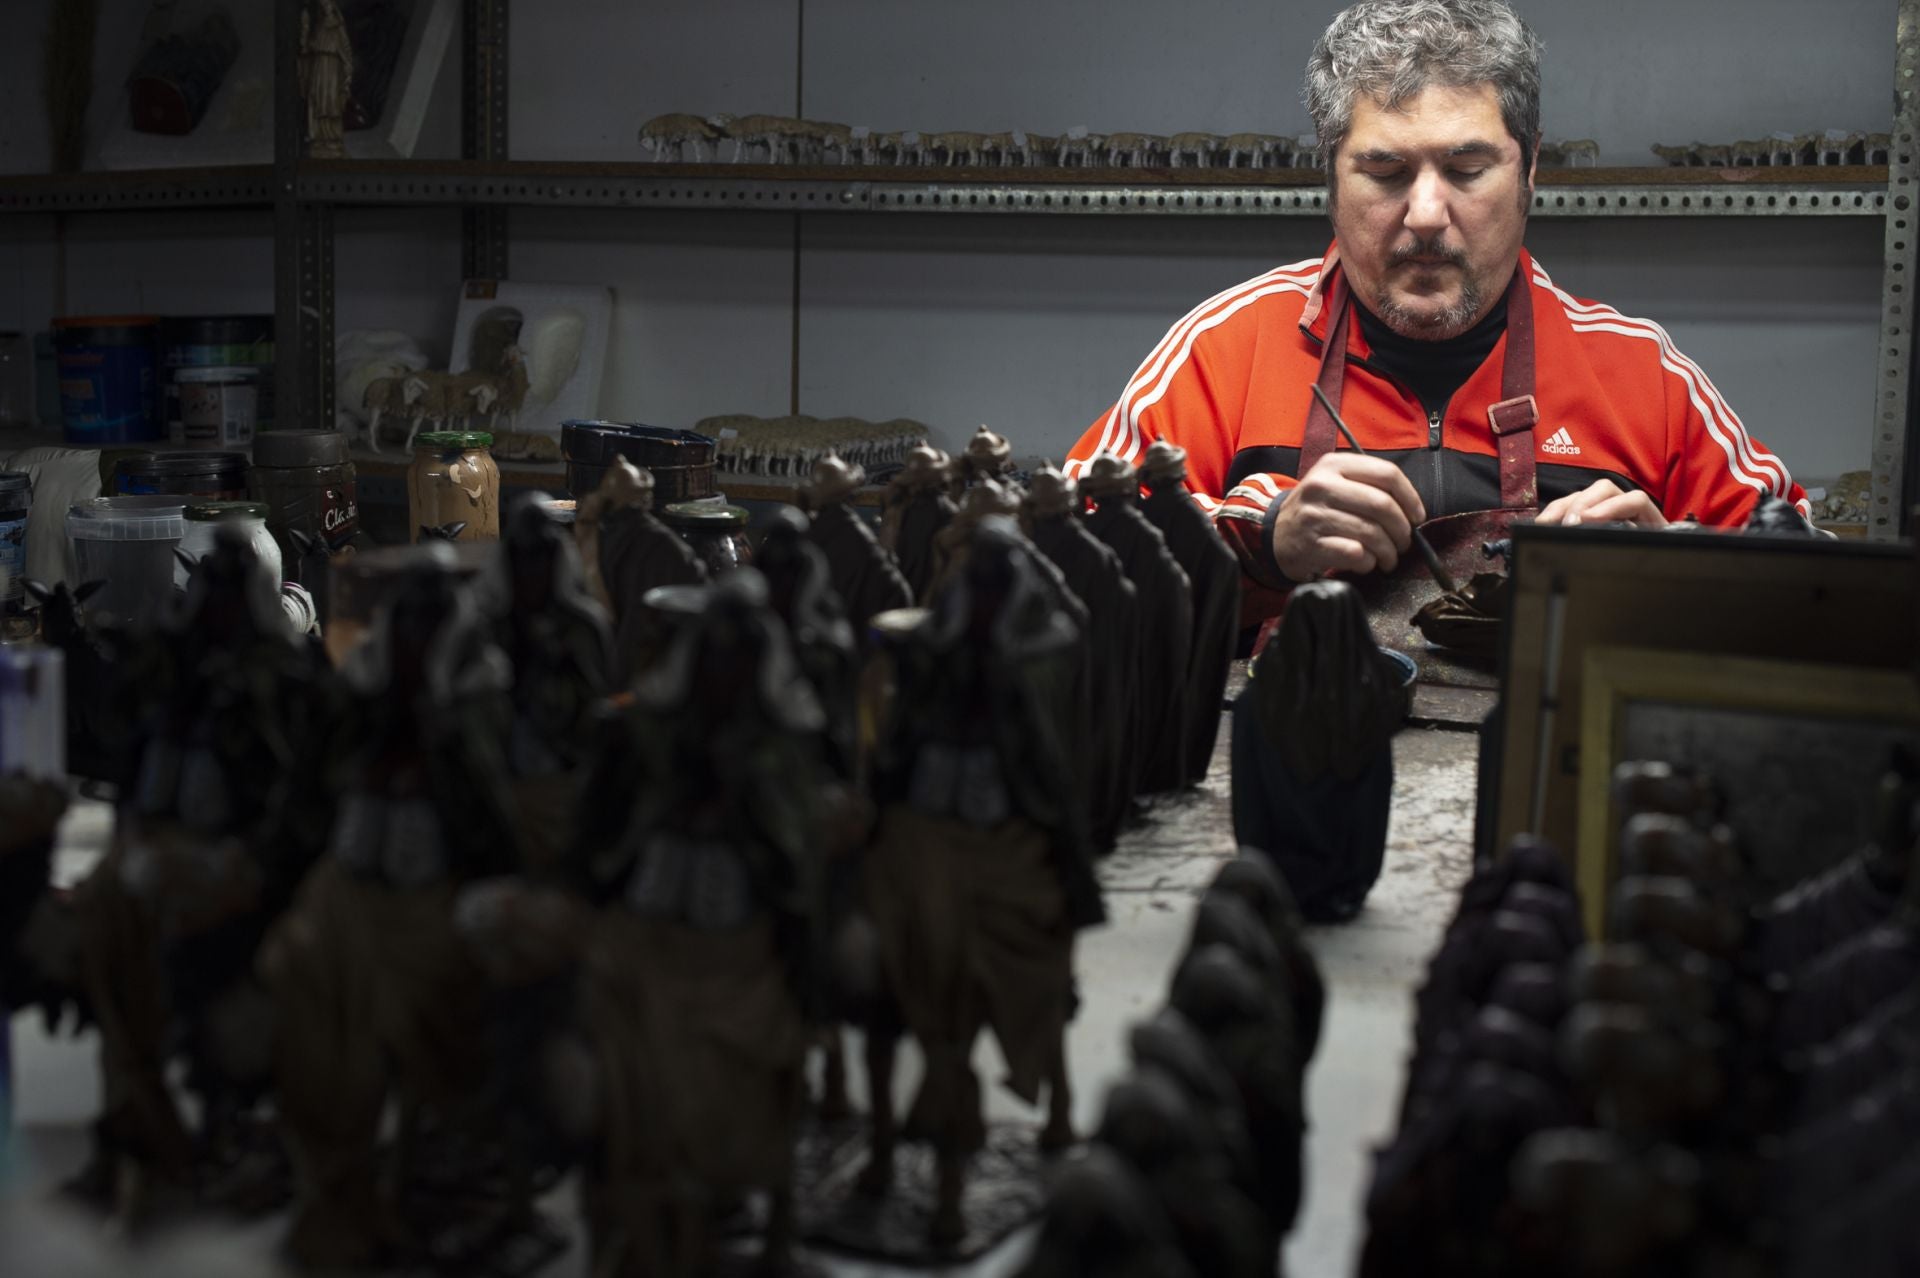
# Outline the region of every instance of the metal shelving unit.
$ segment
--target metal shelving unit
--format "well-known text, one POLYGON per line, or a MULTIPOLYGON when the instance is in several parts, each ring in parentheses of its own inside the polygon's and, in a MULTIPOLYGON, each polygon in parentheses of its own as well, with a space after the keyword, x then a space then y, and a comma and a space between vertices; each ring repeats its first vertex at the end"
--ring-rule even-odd
MULTIPOLYGON (((331 420, 333 405, 333 215, 344 206, 460 207, 463 215, 463 268, 469 279, 507 276, 511 207, 1049 216, 1324 217, 1327 199, 1318 171, 787 168, 764 165, 516 162, 508 160, 508 0, 464 0, 461 161, 304 161, 304 113, 297 76, 299 16, 306 0, 276 0, 276 139, 273 165, 0 179, 0 213, 49 213, 172 208, 271 208, 276 223, 277 391, 290 419, 331 420)), ((1886 222, 1880 381, 1873 445, 1874 507, 1869 535, 1886 540, 1904 531, 1920 491, 1920 430, 1913 422, 1912 282, 1917 268, 1913 222, 1920 121, 1920 0, 1899 0, 1893 161, 1887 166, 1737 170, 1675 168, 1573 169, 1542 174, 1532 213, 1541 218, 1750 217, 1876 217, 1886 222)))

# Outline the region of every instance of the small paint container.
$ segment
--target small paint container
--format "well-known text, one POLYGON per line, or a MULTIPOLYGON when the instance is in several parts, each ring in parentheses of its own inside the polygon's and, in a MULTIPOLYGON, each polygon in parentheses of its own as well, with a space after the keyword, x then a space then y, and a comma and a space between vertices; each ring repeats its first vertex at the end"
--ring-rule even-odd
POLYGON ((257 374, 254 369, 234 366, 177 369, 174 374, 184 441, 188 446, 228 448, 248 446, 253 440, 257 422, 258 396, 257 374))

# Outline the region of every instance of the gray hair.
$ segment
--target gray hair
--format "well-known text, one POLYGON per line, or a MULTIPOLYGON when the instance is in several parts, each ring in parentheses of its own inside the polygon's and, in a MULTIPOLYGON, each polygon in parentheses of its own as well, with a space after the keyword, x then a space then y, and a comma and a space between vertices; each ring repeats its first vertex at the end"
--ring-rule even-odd
POLYGON ((1310 54, 1303 95, 1317 131, 1324 166, 1331 177, 1336 149, 1351 128, 1356 93, 1363 92, 1388 110, 1397 109, 1431 84, 1463 87, 1489 83, 1495 91, 1504 124, 1522 148, 1523 165, 1530 159, 1539 137, 1541 41, 1504 0, 1360 0, 1335 17, 1310 54))

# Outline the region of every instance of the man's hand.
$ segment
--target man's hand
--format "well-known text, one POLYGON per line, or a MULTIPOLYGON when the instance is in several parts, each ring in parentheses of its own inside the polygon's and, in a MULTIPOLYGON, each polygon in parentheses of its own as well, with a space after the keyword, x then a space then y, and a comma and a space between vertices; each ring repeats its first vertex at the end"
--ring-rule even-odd
POLYGON ((1536 524, 1573 526, 1614 522, 1623 522, 1654 529, 1665 528, 1668 523, 1649 495, 1641 490, 1623 490, 1612 480, 1602 479, 1582 490, 1549 503, 1534 520, 1536 524))
POLYGON ((1410 544, 1412 528, 1425 520, 1424 506, 1404 473, 1390 462, 1349 451, 1328 452, 1287 494, 1274 520, 1272 553, 1282 572, 1293 581, 1304 582, 1333 571, 1363 574, 1377 570, 1391 571, 1410 544))

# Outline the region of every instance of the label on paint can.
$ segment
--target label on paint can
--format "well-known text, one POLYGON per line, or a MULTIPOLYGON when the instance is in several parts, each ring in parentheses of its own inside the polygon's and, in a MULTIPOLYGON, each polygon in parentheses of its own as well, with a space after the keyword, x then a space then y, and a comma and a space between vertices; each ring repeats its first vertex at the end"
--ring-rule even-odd
POLYGON ((221 447, 249 445, 252 441, 257 417, 257 390, 253 369, 229 368, 182 368, 175 373, 184 439, 188 444, 221 447))

